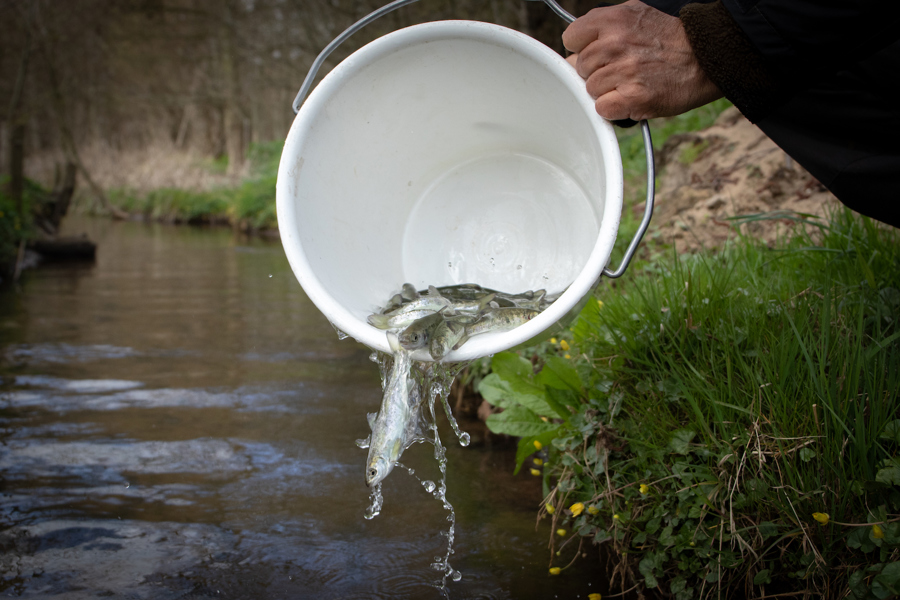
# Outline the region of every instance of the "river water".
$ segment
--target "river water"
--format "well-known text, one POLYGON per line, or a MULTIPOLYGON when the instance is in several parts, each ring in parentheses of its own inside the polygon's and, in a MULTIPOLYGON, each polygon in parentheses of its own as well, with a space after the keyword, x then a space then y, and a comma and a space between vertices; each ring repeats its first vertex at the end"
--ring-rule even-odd
MULTIPOLYGON (((341 340, 296 283, 278 242, 237 238, 231 231, 76 219, 65 223, 66 234, 86 233, 99 244, 96 264, 56 264, 25 272, 18 286, 0 287, 0 592, 4 596, 34 598, 442 598, 431 563, 446 552, 447 511, 407 472, 396 468, 383 485, 383 513, 371 521, 363 518, 370 499, 364 483, 365 453, 354 442, 369 435, 366 413, 376 411, 382 399, 378 369, 369 359, 370 351, 352 340, 341 340)), ((462 449, 444 419, 440 435, 448 448, 447 497, 456 510, 455 551, 450 561, 463 580, 447 585, 450 598, 583 598, 606 589, 594 550, 557 577, 548 575, 548 523, 534 524, 541 482, 527 472, 513 477, 515 447, 486 437, 479 423, 459 423, 472 434, 472 445, 462 449)), ((439 479, 431 445, 418 444, 405 451, 402 461, 423 479, 439 479)))

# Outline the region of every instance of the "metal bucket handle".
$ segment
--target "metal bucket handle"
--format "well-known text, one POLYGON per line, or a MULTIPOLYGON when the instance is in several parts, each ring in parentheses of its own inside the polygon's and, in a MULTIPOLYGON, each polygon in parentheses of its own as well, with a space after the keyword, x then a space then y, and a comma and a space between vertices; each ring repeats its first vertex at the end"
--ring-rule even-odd
MULTIPOLYGON (((620 265, 614 272, 606 266, 601 274, 609 278, 618 278, 624 273, 648 227, 653 212, 655 193, 655 169, 652 142, 648 123, 643 119, 640 123, 642 131, 647 167, 647 194, 643 218, 635 235, 628 247, 620 265)), ((418 0, 395 0, 367 15, 349 27, 324 48, 314 61, 292 105, 296 115, 309 92, 318 71, 329 55, 343 42, 363 27, 382 16, 404 6, 411 4, 418 0)), ((543 0, 556 14, 569 23, 575 20, 575 17, 562 8, 555 0, 543 0)))

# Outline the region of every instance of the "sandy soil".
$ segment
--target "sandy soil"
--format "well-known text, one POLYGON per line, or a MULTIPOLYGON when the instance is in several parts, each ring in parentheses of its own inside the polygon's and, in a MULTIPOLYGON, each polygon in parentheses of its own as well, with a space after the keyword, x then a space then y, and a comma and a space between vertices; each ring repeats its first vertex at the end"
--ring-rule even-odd
MULTIPOLYGON (((755 126, 745 119, 735 107, 722 113, 715 123, 706 130, 673 135, 664 145, 657 157, 657 169, 661 170, 651 231, 656 233, 661 242, 674 244, 679 252, 720 247, 724 241, 736 235, 737 229, 727 218, 743 215, 788 211, 824 216, 828 210, 840 205, 839 201, 798 164, 791 159, 755 126)), ((771 243, 798 225, 792 220, 778 219, 741 225, 743 233, 771 243)), ((643 212, 642 204, 634 210, 639 214, 643 212)))

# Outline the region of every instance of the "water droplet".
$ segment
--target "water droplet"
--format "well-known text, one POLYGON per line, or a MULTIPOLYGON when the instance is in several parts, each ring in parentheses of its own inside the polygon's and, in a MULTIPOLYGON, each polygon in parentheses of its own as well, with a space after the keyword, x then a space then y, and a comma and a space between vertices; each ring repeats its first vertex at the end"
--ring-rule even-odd
POLYGON ((364 439, 357 439, 355 443, 359 448, 364 449, 368 449, 370 445, 370 440, 371 436, 368 437, 364 439))
POLYGON ((364 516, 368 521, 379 515, 383 504, 383 498, 381 492, 381 483, 377 483, 372 489, 370 496, 372 503, 367 509, 364 516))
POLYGON ((462 573, 456 570, 452 570, 451 579, 455 582, 459 582, 462 578, 462 573))
POLYGON ((428 493, 433 493, 436 487, 433 481, 427 480, 422 482, 423 485, 425 489, 428 493))
POLYGON ((130 488, 130 482, 126 482, 124 486, 126 489, 130 488))
POLYGON ((268 277, 271 278, 274 276, 271 274, 269 274, 268 277))

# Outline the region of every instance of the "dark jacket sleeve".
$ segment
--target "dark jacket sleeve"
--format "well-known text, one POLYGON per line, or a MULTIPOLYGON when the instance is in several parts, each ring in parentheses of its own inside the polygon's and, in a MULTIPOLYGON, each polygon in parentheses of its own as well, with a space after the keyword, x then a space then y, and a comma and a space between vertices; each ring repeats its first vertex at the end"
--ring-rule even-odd
MULTIPOLYGON (((840 70, 881 50, 900 37, 900 3, 895 0, 844 1, 802 0, 716 0, 709 3, 684 3, 679 12, 691 45, 704 71, 731 101, 753 122, 757 122, 797 93, 832 77, 840 70)), ((648 0, 652 7, 656 1, 668 12, 677 7, 677 0, 648 0)), ((885 72, 885 77, 896 76, 885 72)))

